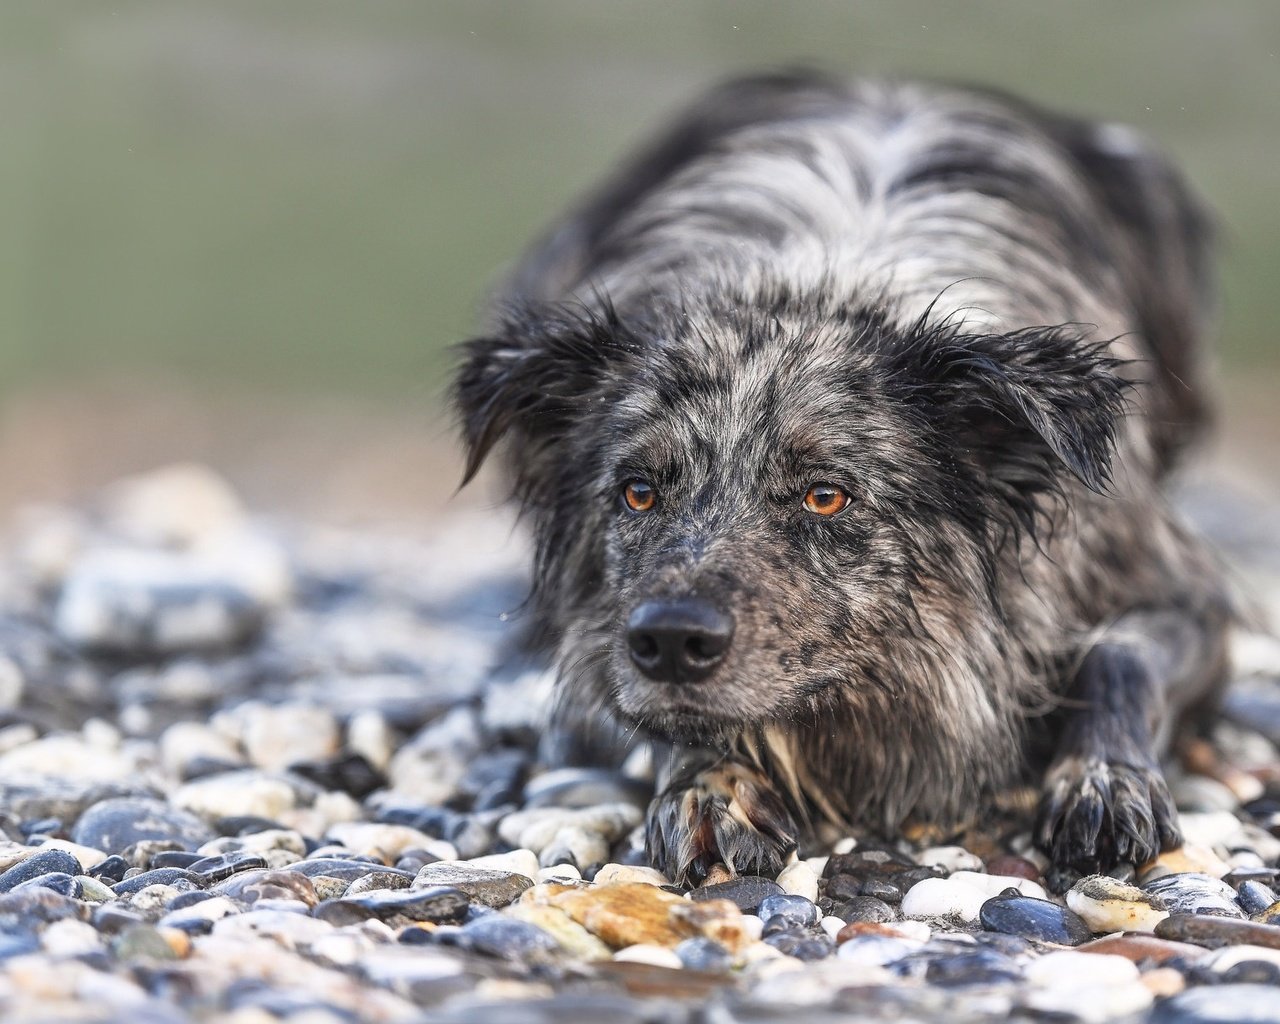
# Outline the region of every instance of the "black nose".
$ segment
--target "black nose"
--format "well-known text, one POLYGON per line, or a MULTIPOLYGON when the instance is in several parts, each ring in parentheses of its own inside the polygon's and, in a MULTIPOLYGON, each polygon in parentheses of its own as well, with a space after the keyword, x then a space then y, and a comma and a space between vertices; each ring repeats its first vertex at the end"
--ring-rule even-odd
POLYGON ((631 659, 643 673, 653 679, 665 682, 696 682, 708 676, 729 649, 734 630, 734 620, 705 601, 694 598, 647 602, 637 607, 628 619, 628 641, 631 659))

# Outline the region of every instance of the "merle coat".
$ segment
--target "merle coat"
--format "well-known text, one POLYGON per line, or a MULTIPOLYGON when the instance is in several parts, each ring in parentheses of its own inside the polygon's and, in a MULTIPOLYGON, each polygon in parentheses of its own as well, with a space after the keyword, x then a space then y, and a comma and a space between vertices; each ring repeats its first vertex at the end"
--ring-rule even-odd
POLYGON ((990 92, 917 82, 843 81, 802 74, 749 78, 714 89, 550 231, 509 274, 481 336, 467 343, 455 390, 472 474, 500 441, 504 481, 531 521, 536 543, 534 621, 558 657, 562 707, 579 720, 601 717, 675 744, 671 773, 648 815, 649 851, 671 876, 696 881, 720 860, 739 871, 776 871, 804 832, 833 827, 961 826, 1016 782, 1043 786, 1036 838, 1053 862, 1056 880, 1149 858, 1180 840, 1158 759, 1179 725, 1216 695, 1225 673, 1224 633, 1229 617, 1216 566, 1169 508, 1160 483, 1205 422, 1204 338, 1211 309, 1205 220, 1174 168, 1131 130, 1060 117, 990 92))

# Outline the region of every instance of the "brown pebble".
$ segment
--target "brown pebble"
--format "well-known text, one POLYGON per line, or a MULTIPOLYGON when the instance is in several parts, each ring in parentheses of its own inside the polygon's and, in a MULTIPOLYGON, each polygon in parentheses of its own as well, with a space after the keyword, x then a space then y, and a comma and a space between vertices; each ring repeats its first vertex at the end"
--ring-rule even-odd
POLYGON ((717 863, 711 867, 702 885, 713 885, 733 880, 735 876, 723 863, 717 863))
POLYGON ((1280 900, 1253 917, 1255 923, 1271 925, 1280 925, 1280 900))
POLYGON ((1280 950, 1280 926, 1254 923, 1250 921, 1205 915, 1177 914, 1169 917, 1157 924, 1155 931, 1157 937, 1213 948, 1230 945, 1250 944, 1280 950))
POLYGON ((859 922, 847 923, 836 935, 836 943, 841 944, 856 937, 870 935, 898 938, 908 938, 906 934, 890 925, 872 922, 859 922))
POLYGON ((1174 996, 1186 988, 1186 982, 1182 974, 1174 968, 1162 967, 1148 971, 1140 977, 1141 983, 1157 998, 1174 996))
POLYGON ((706 931, 715 922, 734 917, 740 922, 741 914, 737 907, 727 901, 719 900, 695 904, 657 887, 642 883, 622 883, 585 889, 569 889, 547 895, 546 903, 561 909, 590 932, 615 949, 637 944, 651 944, 672 948, 684 939, 706 931), (701 914, 697 913, 697 908, 708 908, 701 914))
POLYGON ((986 869, 989 875, 1018 877, 1033 881, 1039 881, 1041 877, 1041 872, 1033 863, 1021 857, 1011 854, 1000 854, 986 861, 986 869))
POLYGON ((1164 940, 1145 933, 1128 932, 1097 939, 1076 947, 1079 952, 1120 955, 1136 963, 1146 961, 1161 965, 1171 959, 1182 957, 1194 960, 1205 955, 1202 947, 1182 942, 1164 940))
POLYGON ((184 959, 190 955, 192 948, 192 941, 189 935, 180 929, 164 927, 156 930, 168 945, 177 959, 184 959))

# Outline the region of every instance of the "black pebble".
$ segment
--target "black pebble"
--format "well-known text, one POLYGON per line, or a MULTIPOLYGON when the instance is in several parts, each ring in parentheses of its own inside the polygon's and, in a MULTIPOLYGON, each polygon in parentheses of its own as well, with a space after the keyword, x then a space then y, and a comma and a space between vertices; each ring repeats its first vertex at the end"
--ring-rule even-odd
POLYGON ((824 959, 834 950, 834 942, 824 934, 819 934, 809 930, 792 929, 765 936, 762 941, 783 953, 804 961, 812 961, 824 959))
POLYGON ((200 854, 188 851, 166 850, 155 854, 150 860, 149 865, 150 869, 169 868, 178 868, 187 869, 193 864, 202 859, 200 854))
POLYGON ((146 871, 118 883, 112 887, 117 896, 131 895, 150 885, 163 884, 178 887, 200 888, 200 878, 181 868, 171 867, 146 871))
POLYGON ((130 867, 129 862, 119 855, 111 855, 85 873, 90 877, 112 884, 121 881, 130 867))
POLYGON ((49 849, 32 855, 0 874, 0 893, 11 891, 24 882, 52 873, 75 875, 81 872, 80 864, 76 858, 63 850, 49 849))
POLYGON ((201 858, 187 865, 187 870, 201 879, 206 885, 221 881, 240 871, 264 869, 269 865, 265 857, 253 853, 242 851, 233 851, 227 853, 201 858))
POLYGON ((764 899, 770 896, 783 894, 782 888, 774 881, 765 877, 748 875, 717 884, 702 886, 691 891, 689 895, 695 902, 714 899, 727 899, 734 903, 744 913, 756 914, 764 899))
POLYGON ((1026 896, 1011 889, 986 901, 980 911, 980 922, 988 930, 1021 936, 1025 938, 1074 946, 1090 940, 1093 936, 1091 930, 1080 917, 1070 910, 1048 901, 1026 896))
POLYGON ((897 919, 897 911, 883 900, 868 896, 856 896, 833 909, 833 915, 848 923, 858 922, 875 923, 887 923, 897 919))

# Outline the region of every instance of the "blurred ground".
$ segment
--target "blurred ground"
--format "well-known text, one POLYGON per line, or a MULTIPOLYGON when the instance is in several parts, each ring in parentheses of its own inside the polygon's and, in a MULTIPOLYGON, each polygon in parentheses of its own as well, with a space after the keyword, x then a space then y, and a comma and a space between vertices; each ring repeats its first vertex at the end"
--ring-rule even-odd
POLYGON ((736 71, 804 62, 849 71, 910 73, 984 81, 1063 108, 1134 123, 1170 149, 1220 215, 1223 227, 1225 430, 1227 458, 1276 480, 1280 428, 1270 392, 1280 378, 1272 307, 1280 212, 1273 195, 1280 140, 1280 4, 1256 0, 1207 5, 1190 0, 1060 5, 932 0, 811 0, 803 5, 703 0, 377 2, 136 0, 17 3, 0 5, 0 512, 22 500, 82 494, 120 473, 183 457, 206 459, 229 474, 256 504, 345 517, 409 518, 441 509, 458 475, 439 422, 448 346, 469 332, 483 288, 535 231, 668 112, 711 80, 736 71))

